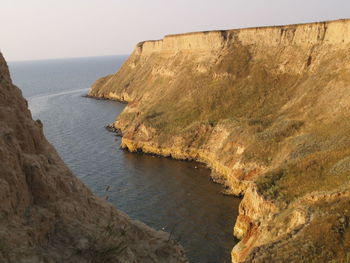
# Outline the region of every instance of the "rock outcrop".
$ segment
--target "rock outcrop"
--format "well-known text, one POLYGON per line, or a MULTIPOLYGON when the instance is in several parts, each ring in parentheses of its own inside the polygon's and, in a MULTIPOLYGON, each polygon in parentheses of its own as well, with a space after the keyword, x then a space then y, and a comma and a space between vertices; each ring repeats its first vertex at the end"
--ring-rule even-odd
POLYGON ((62 161, 53 147, 48 143, 43 134, 42 125, 39 120, 33 121, 25 99, 21 96, 21 91, 12 84, 8 68, 0 53, 0 205, 0 262, 36 262, 177 262, 187 262, 180 246, 170 239, 168 234, 164 232, 157 232, 140 222, 134 221, 105 201, 98 198, 78 179, 71 172, 62 161))
POLYGON ((204 162, 213 169, 213 179, 224 184, 228 193, 239 195, 244 194, 234 232, 241 240, 232 251, 232 262, 317 262, 340 261, 350 256, 350 233, 349 229, 350 207, 349 191, 350 161, 350 19, 318 23, 195 33, 166 36, 163 40, 143 42, 137 45, 134 51, 118 72, 97 80, 89 92, 90 96, 130 102, 113 126, 123 133, 122 146, 132 151, 140 151, 183 159, 192 159, 204 162))

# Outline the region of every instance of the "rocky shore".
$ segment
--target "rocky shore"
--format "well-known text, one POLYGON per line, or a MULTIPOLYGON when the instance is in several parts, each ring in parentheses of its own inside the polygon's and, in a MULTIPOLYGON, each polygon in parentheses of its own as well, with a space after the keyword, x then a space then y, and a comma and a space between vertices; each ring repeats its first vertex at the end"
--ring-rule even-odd
POLYGON ((350 217, 349 179, 350 169, 350 125, 349 120, 350 104, 349 79, 350 61, 350 19, 327 22, 270 27, 192 33, 166 36, 161 40, 140 42, 118 73, 98 79, 89 92, 89 96, 128 102, 127 106, 115 122, 114 127, 122 132, 122 147, 134 152, 141 151, 174 158, 200 161, 212 168, 214 178, 224 184, 231 194, 244 195, 233 233, 242 240, 232 249, 232 262, 341 262, 347 258, 350 245, 349 221, 350 217))

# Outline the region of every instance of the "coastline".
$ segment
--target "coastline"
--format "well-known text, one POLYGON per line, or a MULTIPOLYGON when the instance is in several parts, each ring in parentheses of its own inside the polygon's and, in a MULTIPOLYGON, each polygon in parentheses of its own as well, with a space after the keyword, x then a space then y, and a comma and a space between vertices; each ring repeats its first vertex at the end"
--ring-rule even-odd
POLYGON ((179 159, 188 159, 202 162, 212 169, 215 179, 223 183, 231 194, 243 196, 233 234, 241 239, 232 251, 232 262, 242 262, 254 260, 261 262, 271 260, 307 262, 317 259, 321 261, 345 258, 343 245, 331 241, 337 238, 347 243, 348 237, 342 234, 345 230, 333 231, 341 221, 341 228, 347 228, 348 220, 338 218, 348 217, 347 210, 342 211, 341 203, 346 203, 348 197, 341 192, 350 186, 347 178, 349 126, 343 120, 348 118, 349 96, 347 89, 349 80, 346 74, 350 57, 344 55, 349 46, 350 19, 329 22, 182 34, 166 37, 162 40, 141 42, 117 73, 97 80, 89 91, 90 96, 125 101, 129 103, 113 125, 123 133, 121 147, 133 152, 139 151, 179 159), (303 254, 298 253, 298 244, 307 240, 303 254), (320 236, 320 229, 327 234, 327 239, 320 236), (339 200, 330 197, 336 195, 339 200))
MULTIPOLYGON (((114 124, 108 124, 110 131, 123 138, 120 147, 120 148, 133 153, 138 153, 154 155, 163 158, 169 158, 182 161, 192 161, 202 163, 211 170, 210 176, 213 182, 221 184, 223 188, 222 194, 226 195, 230 195, 243 198, 241 202, 244 200, 246 192, 250 189, 255 188, 253 181, 246 180, 246 181, 237 179, 233 174, 232 169, 220 163, 220 161, 215 158, 214 154, 193 148, 186 148, 186 150, 178 148, 163 148, 160 146, 153 146, 151 142, 134 141, 124 137, 121 128, 114 124)), ((241 240, 242 238, 249 239, 248 237, 261 223, 257 223, 252 220, 253 217, 243 212, 244 208, 239 208, 239 215, 236 222, 233 226, 233 236, 241 240)), ((232 262, 241 262, 238 260, 241 256, 242 250, 246 250, 246 246, 239 243, 232 249, 232 259, 236 259, 232 262)), ((260 205, 267 206, 263 203, 268 203, 268 206, 272 206, 273 213, 278 213, 278 208, 262 198, 254 196, 253 198, 260 199, 260 205)), ((103 100, 109 100, 120 101, 115 95, 109 98, 104 96, 103 100)), ((256 191, 250 191, 250 195, 258 195, 256 191)), ((123 100, 123 104, 131 102, 123 100)), ((96 99, 93 95, 88 98, 96 99)))

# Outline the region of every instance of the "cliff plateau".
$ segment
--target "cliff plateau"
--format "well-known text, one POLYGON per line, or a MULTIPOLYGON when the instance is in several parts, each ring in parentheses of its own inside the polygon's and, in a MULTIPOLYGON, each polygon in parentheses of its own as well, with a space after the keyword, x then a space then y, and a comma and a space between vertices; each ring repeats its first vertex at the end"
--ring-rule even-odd
POLYGON ((212 170, 213 179, 224 184, 226 193, 244 195, 233 233, 242 240, 232 250, 232 262, 343 262, 350 254, 350 240, 349 222, 350 218, 350 107, 350 19, 318 23, 193 33, 165 36, 163 40, 141 42, 118 72, 97 80, 89 92, 89 96, 125 101, 129 104, 113 125, 122 132, 123 137, 121 146, 132 151, 140 151, 181 159, 197 160, 206 163, 212 170))
POLYGON ((105 201, 98 198, 78 179, 71 172, 65 165, 56 152, 43 135, 42 124, 39 120, 33 121, 25 99, 21 96, 21 91, 12 84, 7 65, 0 52, 0 205, 0 262, 38 263, 61 262, 187 262, 182 248, 169 238, 168 234, 164 232, 158 232, 137 221, 132 220, 105 201))

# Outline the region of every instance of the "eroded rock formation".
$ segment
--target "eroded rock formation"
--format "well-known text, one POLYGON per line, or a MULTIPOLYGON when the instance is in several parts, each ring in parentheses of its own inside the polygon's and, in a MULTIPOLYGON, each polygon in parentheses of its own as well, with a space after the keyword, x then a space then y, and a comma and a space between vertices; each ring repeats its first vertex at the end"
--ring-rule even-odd
POLYGON ((226 192, 238 195, 244 194, 234 232, 241 240, 232 251, 232 262, 327 262, 333 260, 344 260, 350 251, 350 233, 349 229, 350 207, 349 190, 350 156, 350 20, 283 26, 193 33, 167 36, 162 40, 141 42, 118 72, 97 80, 89 92, 90 96, 126 101, 128 105, 113 125, 123 133, 122 147, 134 151, 140 151, 183 159, 192 159, 204 162, 213 169, 213 178, 226 186, 226 192))
POLYGON ((173 242, 165 232, 157 232, 140 222, 134 221, 105 201, 98 198, 78 179, 71 172, 62 161, 53 147, 48 143, 43 134, 41 122, 32 120, 26 101, 22 96, 20 90, 12 84, 6 63, 0 53, 0 232, 0 262, 112 262, 187 262, 184 256, 182 248, 173 242))

